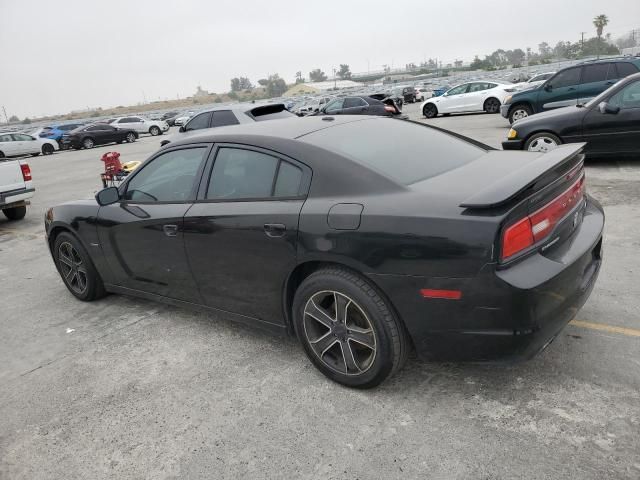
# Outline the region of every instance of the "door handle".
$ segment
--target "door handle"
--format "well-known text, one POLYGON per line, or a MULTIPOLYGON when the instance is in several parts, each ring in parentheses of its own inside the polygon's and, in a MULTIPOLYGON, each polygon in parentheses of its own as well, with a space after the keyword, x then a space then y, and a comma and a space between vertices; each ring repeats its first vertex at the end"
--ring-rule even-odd
POLYGON ((163 230, 166 236, 173 237, 177 236, 178 229, 178 225, 163 225, 163 230))
POLYGON ((263 228, 267 236, 273 238, 282 237, 286 234, 286 229, 285 225, 281 224, 264 224, 263 228))

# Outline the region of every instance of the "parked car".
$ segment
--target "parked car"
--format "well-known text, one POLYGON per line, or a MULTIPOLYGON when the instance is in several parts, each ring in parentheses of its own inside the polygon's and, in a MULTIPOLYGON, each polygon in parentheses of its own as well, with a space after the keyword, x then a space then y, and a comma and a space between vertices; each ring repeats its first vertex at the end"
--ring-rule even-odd
POLYGON ((177 116, 181 112, 177 111, 168 111, 170 112, 165 112, 165 113, 161 115, 160 119, 164 121, 166 121, 170 118, 177 116))
POLYGON ((584 105, 561 108, 525 118, 514 123, 508 135, 508 139, 502 145, 504 150, 521 149, 538 152, 549 152, 564 143, 586 142, 585 153, 590 156, 599 156, 629 154, 640 155, 640 72, 627 77, 584 105))
POLYGON ((307 101, 295 109, 294 111, 298 116, 302 116, 317 112, 321 110, 328 102, 332 100, 332 97, 323 97, 311 99, 307 101))
POLYGON ((171 145, 156 152, 119 186, 101 190, 94 199, 56 205, 45 214, 45 230, 52 258, 67 289, 79 300, 92 301, 112 291, 227 315, 283 334, 295 332, 311 362, 328 378, 352 387, 371 388, 400 369, 412 347, 420 357, 489 361, 532 357, 552 341, 588 299, 600 270, 604 211, 586 192, 581 145, 565 145, 548 154, 500 151, 426 125, 381 117, 323 116, 224 127, 171 145))
POLYGON ((438 87, 434 89, 433 88, 433 92, 432 96, 434 97, 437 97, 442 95, 452 87, 450 86, 447 85, 447 86, 438 87))
POLYGON ((348 97, 336 98, 331 101, 319 112, 314 115, 368 115, 389 116, 394 117, 401 116, 402 113, 398 106, 390 99, 383 101, 366 96, 346 96, 348 97))
POLYGON ((176 117, 173 121, 173 125, 176 126, 180 126, 187 122, 190 118, 194 116, 196 112, 192 111, 188 111, 188 112, 180 114, 180 115, 176 117))
POLYGON ((614 60, 608 59, 587 62, 560 70, 552 77, 536 88, 516 93, 506 98, 501 107, 500 112, 503 117, 508 118, 511 123, 531 115, 556 108, 573 105, 586 103, 604 91, 620 79, 640 71, 640 58, 630 57, 622 57, 614 60))
POLYGON ((58 143, 52 139, 35 137, 22 133, 6 133, 0 133, 0 158, 21 156, 28 155, 37 156, 41 154, 48 155, 59 149, 58 143))
POLYGON ((513 84, 500 83, 495 81, 477 81, 462 84, 454 87, 446 91, 443 95, 431 98, 425 101, 421 106, 421 111, 426 118, 433 118, 440 114, 444 114, 470 112, 479 112, 484 111, 488 113, 498 113, 501 105, 505 99, 509 96, 509 92, 514 92, 513 84))
POLYGON ((548 72, 535 75, 531 78, 523 82, 517 83, 513 86, 517 91, 528 90, 539 86, 543 84, 547 80, 553 76, 557 72, 548 72))
POLYGON ((415 98, 416 102, 419 101, 421 102, 433 96, 433 92, 430 90, 426 88, 415 88, 415 98))
POLYGON ((108 123, 119 129, 129 129, 134 130, 138 133, 148 133, 154 136, 161 135, 169 130, 169 126, 167 122, 163 120, 152 120, 139 116, 130 116, 126 117, 117 117, 108 123))
POLYGON ((164 119, 170 127, 173 126, 175 126, 175 120, 180 117, 184 115, 183 114, 182 112, 179 112, 169 117, 164 119))
POLYGON ((111 143, 120 143, 127 142, 132 143, 136 141, 138 137, 138 133, 132 129, 122 129, 116 128, 109 124, 96 123, 80 127, 64 135, 61 142, 68 148, 80 149, 83 148, 89 149, 99 145, 103 145, 111 143))
POLYGON ((61 139, 64 134, 81 126, 85 124, 81 123, 69 123, 67 124, 58 124, 50 126, 44 127, 44 130, 41 135, 44 138, 46 138, 57 141, 61 149, 65 149, 67 147, 62 144, 61 139))
POLYGON ((2 159, 0 162, 0 209, 8 220, 19 220, 24 218, 29 199, 33 197, 35 190, 32 180, 32 176, 30 168, 28 164, 21 160, 12 160, 2 159))
POLYGON ((218 107, 198 113, 193 117, 184 125, 180 127, 179 132, 166 139, 161 140, 161 146, 183 139, 193 134, 200 134, 201 130, 253 122, 296 117, 296 115, 288 111, 283 103, 273 103, 257 106, 254 104, 242 104, 218 107))

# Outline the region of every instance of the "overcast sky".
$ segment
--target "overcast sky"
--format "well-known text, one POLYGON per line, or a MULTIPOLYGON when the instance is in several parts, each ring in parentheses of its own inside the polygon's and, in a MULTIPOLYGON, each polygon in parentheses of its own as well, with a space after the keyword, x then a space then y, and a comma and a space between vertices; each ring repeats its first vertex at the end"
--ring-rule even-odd
POLYGON ((455 1, 399 0, 390 1, 330 0, 228 1, 66 0, 62 2, 17 0, 0 0, 0 106, 5 106, 8 114, 23 117, 67 112, 74 109, 117 106, 194 94, 197 85, 211 92, 229 91, 229 78, 246 75, 254 82, 272 73, 278 73, 291 83, 299 69, 305 74, 318 67, 328 73, 341 63, 349 64, 353 72, 381 69, 383 64, 398 66, 432 57, 441 58, 445 64, 459 58, 466 61, 499 48, 536 48, 542 40, 554 45, 558 40, 578 40, 582 31, 594 36, 593 17, 604 12, 611 19, 607 30, 615 37, 640 26, 640 1, 636 0, 533 0, 529 1, 459 0, 455 1))

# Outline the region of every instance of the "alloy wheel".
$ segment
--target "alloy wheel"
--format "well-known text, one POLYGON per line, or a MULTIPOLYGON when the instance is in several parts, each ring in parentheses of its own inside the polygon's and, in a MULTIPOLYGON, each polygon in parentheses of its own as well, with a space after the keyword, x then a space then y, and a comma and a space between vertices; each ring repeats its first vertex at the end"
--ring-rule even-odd
POLYGON ((512 118, 514 122, 523 118, 525 118, 529 116, 528 112, 524 109, 518 109, 513 112, 512 118))
POLYGON ((126 139, 128 143, 132 143, 135 142, 135 135, 133 133, 129 133, 128 135, 127 133, 126 139))
POLYGON ((83 142, 83 146, 87 149, 93 148, 94 144, 94 141, 91 139, 85 139, 83 142))
POLYGON ((487 101, 486 108, 486 112, 491 114, 496 113, 498 112, 500 107, 499 102, 495 99, 490 99, 487 101))
POLYGON ((87 288, 87 270, 78 252, 70 242, 62 242, 58 249, 58 259, 64 280, 71 289, 78 294, 83 294, 87 288))
POLYGON ((554 149, 559 145, 553 138, 547 137, 542 136, 535 139, 531 142, 528 148, 528 151, 533 152, 538 152, 545 153, 554 149))
POLYGON ((315 293, 307 302, 304 309, 304 333, 311 349, 323 364, 332 370, 345 375, 360 375, 367 371, 374 363, 377 352, 376 335, 371 322, 364 311, 353 299, 342 293, 335 291, 328 290, 315 293))

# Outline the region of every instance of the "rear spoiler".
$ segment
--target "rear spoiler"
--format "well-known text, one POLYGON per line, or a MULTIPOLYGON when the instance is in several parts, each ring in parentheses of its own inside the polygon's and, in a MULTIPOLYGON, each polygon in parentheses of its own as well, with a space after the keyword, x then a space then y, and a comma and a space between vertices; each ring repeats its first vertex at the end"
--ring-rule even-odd
POLYGON ((271 103, 273 104, 268 104, 254 107, 245 113, 250 117, 255 120, 259 116, 277 113, 284 111, 286 107, 284 103, 271 103))
POLYGON ((471 196, 458 206, 459 207, 480 209, 497 207, 509 202, 536 182, 549 171, 565 163, 572 161, 583 149, 586 143, 575 143, 560 146, 553 150, 534 159, 523 167, 499 179, 495 182, 471 196))

